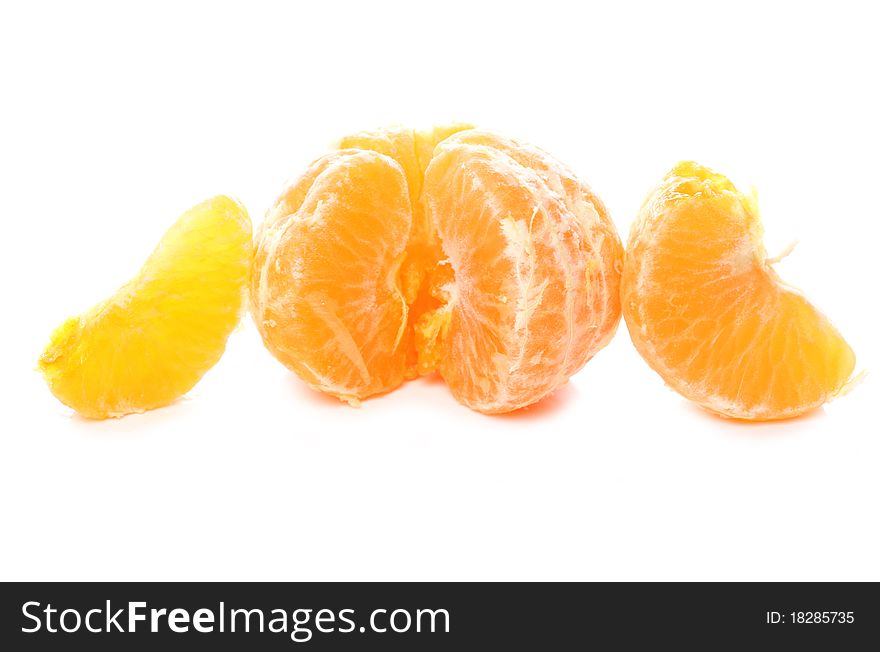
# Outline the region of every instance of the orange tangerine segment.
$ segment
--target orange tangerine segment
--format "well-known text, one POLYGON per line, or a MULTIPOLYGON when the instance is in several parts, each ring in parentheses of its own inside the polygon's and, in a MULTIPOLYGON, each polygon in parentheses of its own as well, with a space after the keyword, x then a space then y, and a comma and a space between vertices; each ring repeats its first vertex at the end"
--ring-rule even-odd
POLYGON ((738 192, 728 179, 690 161, 678 164, 644 203, 629 239, 622 288, 623 312, 633 343, 650 366, 676 391, 714 413, 741 419, 766 420, 793 417, 825 403, 842 391, 850 379, 856 362, 853 352, 832 324, 798 292, 783 283, 772 268, 762 242, 762 228, 754 201, 738 192))
MULTIPOLYGON (((615 333, 621 315, 619 300, 620 278, 623 266, 624 250, 617 230, 600 198, 565 165, 537 147, 484 130, 473 129, 456 135, 449 140, 448 145, 455 143, 488 146, 506 154, 518 163, 535 171, 548 191, 560 199, 567 211, 577 221, 577 229, 563 229, 563 238, 576 238, 573 256, 563 256, 559 261, 562 267, 575 274, 585 273, 585 292, 568 293, 565 309, 571 314, 572 338, 582 350, 595 352, 605 346, 615 333), (585 270, 578 266, 582 261, 586 261, 585 270)), ((584 364, 579 354, 571 355, 561 372, 567 377, 579 370, 584 364)))
POLYGON ((284 193, 268 216, 257 245, 251 297, 252 316, 269 351, 314 388, 354 404, 364 397, 389 391, 403 382, 406 356, 402 343, 409 310, 398 277, 413 223, 405 173, 396 161, 374 151, 349 149, 334 152, 320 159, 284 193))
POLYGON ((80 316, 69 319, 56 329, 38 364, 54 396, 84 416, 99 419, 140 412, 168 404, 189 391, 223 354, 228 336, 238 323, 243 306, 252 255, 251 222, 243 205, 220 195, 189 210, 168 230, 137 276, 111 297, 80 316))
POLYGON ((534 403, 554 390, 610 340, 620 315, 617 287, 623 251, 612 224, 587 188, 550 157, 524 145, 486 132, 464 131, 440 143, 426 173, 424 196, 427 216, 436 228, 449 269, 432 290, 442 298, 440 307, 425 314, 416 327, 420 366, 424 371, 435 365, 458 400, 472 408, 487 413, 507 412, 534 403))

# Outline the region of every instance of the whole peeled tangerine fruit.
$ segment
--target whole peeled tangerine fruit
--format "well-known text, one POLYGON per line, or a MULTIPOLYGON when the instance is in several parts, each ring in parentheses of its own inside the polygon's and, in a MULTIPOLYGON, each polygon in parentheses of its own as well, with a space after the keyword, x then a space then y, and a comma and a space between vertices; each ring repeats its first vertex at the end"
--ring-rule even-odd
POLYGON ((535 403, 562 385, 613 337, 620 317, 619 288, 623 257, 622 244, 600 199, 562 164, 535 147, 489 132, 460 125, 423 132, 399 128, 358 133, 341 141, 344 148, 321 157, 280 195, 258 232, 251 290, 251 312, 268 350, 312 387, 354 404, 364 398, 392 390, 406 379, 438 371, 458 401, 483 413, 504 413, 535 403))

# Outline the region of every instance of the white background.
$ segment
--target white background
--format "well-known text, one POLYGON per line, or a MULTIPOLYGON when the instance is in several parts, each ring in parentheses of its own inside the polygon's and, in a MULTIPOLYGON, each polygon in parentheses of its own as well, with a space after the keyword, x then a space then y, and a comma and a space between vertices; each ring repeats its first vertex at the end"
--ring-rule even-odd
POLYGON ((670 391, 635 353, 623 324, 614 341, 552 398, 513 417, 484 417, 456 404, 440 381, 420 380, 356 410, 311 392, 264 351, 250 319, 230 339, 226 356, 185 399, 168 408, 115 421, 87 422, 52 398, 34 367, 54 325, 100 300, 134 274, 164 231, 185 208, 219 192, 238 196, 258 221, 283 184, 346 132, 398 122, 419 127, 460 118, 534 142, 569 164, 603 197, 624 237, 644 195, 678 159, 694 158, 727 174, 743 189, 758 187, 771 256, 796 238, 801 245, 777 269, 831 316, 858 354, 858 368, 877 369, 877 255, 880 185, 877 21, 865 3, 583 3, 523 3, 141 3, 4 3, 0 12, 0 182, 3 231, 2 418, 0 441, 0 579, 880 579, 878 391, 876 375, 826 409, 792 422, 749 426, 708 416, 670 391))

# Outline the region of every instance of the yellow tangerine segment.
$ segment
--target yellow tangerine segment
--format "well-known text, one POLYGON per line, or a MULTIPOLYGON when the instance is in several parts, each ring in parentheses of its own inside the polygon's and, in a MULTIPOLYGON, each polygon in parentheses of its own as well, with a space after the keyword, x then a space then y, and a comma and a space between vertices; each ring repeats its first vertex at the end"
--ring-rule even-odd
POLYGON ((54 396, 81 414, 94 419, 117 417, 166 405, 189 391, 221 357, 228 337, 241 317, 252 255, 251 222, 244 207, 228 197, 218 196, 187 211, 166 233, 136 277, 109 298, 83 314, 65 321, 54 333, 38 364, 54 396))
POLYGON ((762 242, 762 230, 755 202, 739 193, 728 179, 690 161, 674 168, 645 203, 631 233, 623 276, 623 312, 632 340, 646 361, 678 392, 714 412, 735 418, 765 420, 791 417, 821 405, 840 392, 852 375, 856 356, 828 319, 799 293, 783 283, 772 268, 762 242))

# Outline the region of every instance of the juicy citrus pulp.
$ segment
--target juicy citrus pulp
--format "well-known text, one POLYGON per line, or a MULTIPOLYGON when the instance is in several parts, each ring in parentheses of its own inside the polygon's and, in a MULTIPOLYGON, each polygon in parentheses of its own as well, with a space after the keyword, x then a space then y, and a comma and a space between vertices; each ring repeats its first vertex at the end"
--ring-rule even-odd
POLYGON ((165 405, 187 392, 218 361, 224 350, 227 338, 240 319, 252 255, 251 222, 244 207, 228 197, 218 196, 188 210, 167 232, 137 275, 111 297, 79 316, 66 320, 54 333, 38 364, 53 394, 82 415, 92 418, 116 417, 165 405))
POLYGON ((837 395, 849 381, 855 365, 854 353, 831 323, 798 292, 783 283, 771 266, 762 242, 762 229, 755 202, 742 194, 725 177, 695 163, 684 162, 677 165, 646 200, 630 234, 622 283, 622 308, 631 339, 645 360, 673 389, 711 411, 734 418, 764 420, 791 417, 815 408, 837 395))

